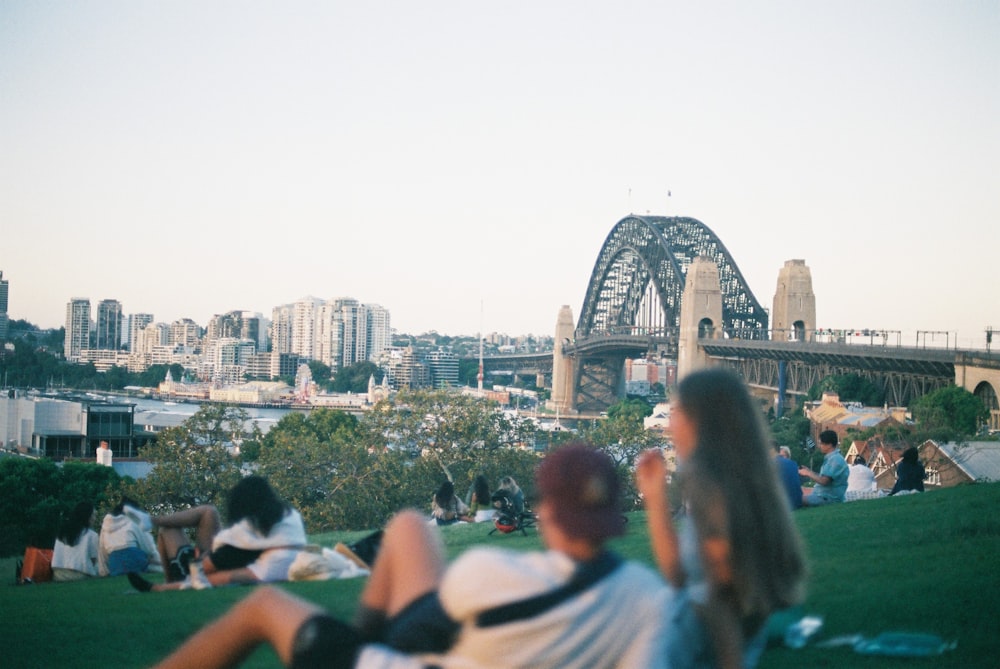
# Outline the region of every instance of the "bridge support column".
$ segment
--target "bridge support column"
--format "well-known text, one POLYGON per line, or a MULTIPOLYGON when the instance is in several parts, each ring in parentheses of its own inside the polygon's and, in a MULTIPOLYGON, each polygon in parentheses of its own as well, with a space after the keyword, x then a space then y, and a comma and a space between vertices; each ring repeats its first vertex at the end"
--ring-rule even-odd
POLYGON ((575 329, 572 311, 569 305, 563 305, 559 311, 556 324, 553 357, 552 392, 550 403, 550 408, 561 414, 567 414, 575 412, 575 388, 576 364, 574 359, 563 354, 563 345, 573 342, 575 329))
POLYGON ((697 256, 692 262, 686 273, 684 289, 681 298, 678 349, 678 361, 677 376, 679 380, 691 372, 709 365, 709 357, 698 345, 698 338, 716 338, 721 336, 722 316, 722 294, 718 266, 712 259, 706 256, 697 256))
POLYGON ((779 274, 771 315, 772 341, 814 341, 816 326, 816 314, 815 295, 812 288, 811 273, 804 260, 795 259, 786 261, 779 274))

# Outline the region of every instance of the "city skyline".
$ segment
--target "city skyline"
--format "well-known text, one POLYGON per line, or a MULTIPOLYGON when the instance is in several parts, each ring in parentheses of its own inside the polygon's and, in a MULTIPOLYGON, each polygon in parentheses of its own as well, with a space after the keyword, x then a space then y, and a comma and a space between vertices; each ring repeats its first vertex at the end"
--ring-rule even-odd
POLYGON ((986 326, 1000 327, 994 260, 1000 213, 1000 4, 964 2, 780 3, 540 3, 489 6, 452 0, 336 6, 321 2, 243 3, 14 2, 0 5, 0 147, 0 269, 9 283, 9 316, 45 327, 62 327, 71 298, 117 299, 126 313, 153 313, 163 323, 187 317, 203 326, 215 315, 240 310, 263 313, 311 294, 326 300, 349 294, 389 309, 398 332, 552 334, 561 304, 578 316, 595 260, 610 229, 629 213, 694 217, 719 235, 763 307, 770 307, 779 270, 787 259, 803 259, 812 271, 819 327, 896 329, 911 346, 914 331, 948 331, 962 347, 983 347, 986 326))

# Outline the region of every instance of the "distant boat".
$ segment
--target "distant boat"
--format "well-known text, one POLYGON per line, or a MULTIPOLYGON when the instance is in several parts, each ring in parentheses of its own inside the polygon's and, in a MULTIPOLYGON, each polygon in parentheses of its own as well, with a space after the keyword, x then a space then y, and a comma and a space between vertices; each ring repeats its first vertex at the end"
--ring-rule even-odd
POLYGON ((170 401, 166 401, 162 403, 167 406, 176 406, 177 404, 176 402, 170 401))

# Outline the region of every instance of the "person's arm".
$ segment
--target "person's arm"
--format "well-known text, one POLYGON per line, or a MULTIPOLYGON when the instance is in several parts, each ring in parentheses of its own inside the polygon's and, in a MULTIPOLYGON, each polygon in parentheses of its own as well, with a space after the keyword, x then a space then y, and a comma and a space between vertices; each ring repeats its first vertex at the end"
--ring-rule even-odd
POLYGON ((829 476, 819 474, 804 466, 799 467, 799 474, 808 478, 820 485, 827 486, 831 485, 833 479, 829 476))
POLYGON ((666 477, 666 465, 661 452, 656 448, 641 453, 636 470, 636 484, 642 496, 647 515, 650 540, 655 559, 662 575, 677 588, 683 585, 684 575, 680 565, 678 541, 670 513, 666 477))
POLYGON ((209 572, 205 572, 206 577, 213 587, 229 585, 241 585, 258 583, 259 579, 249 568, 242 568, 209 572))

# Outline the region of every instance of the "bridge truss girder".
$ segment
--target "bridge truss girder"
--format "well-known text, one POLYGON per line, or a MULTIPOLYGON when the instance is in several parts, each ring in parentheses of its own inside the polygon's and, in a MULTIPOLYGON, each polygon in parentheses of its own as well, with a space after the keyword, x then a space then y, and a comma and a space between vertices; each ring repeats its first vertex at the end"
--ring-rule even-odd
POLYGON ((575 398, 574 406, 576 410, 583 413, 597 413, 606 409, 617 401, 624 384, 623 374, 625 365, 625 354, 617 355, 591 356, 578 358, 574 382, 575 398))
MULTIPOLYGON (((846 366, 827 364, 809 364, 798 361, 788 361, 785 366, 786 392, 790 395, 805 396, 811 388, 829 376, 842 375, 857 375, 869 381, 883 392, 887 403, 891 406, 902 407, 908 406, 916 399, 933 391, 951 384, 952 380, 936 375, 886 370, 859 369, 855 366, 846 366)), ((764 358, 715 358, 725 365, 732 368, 752 386, 777 391, 779 384, 779 360, 764 358)))
POLYGON ((676 331, 680 325, 680 306, 687 270, 698 255, 710 257, 718 266, 723 302, 723 323, 717 325, 729 330, 742 332, 745 338, 767 339, 768 315, 752 293, 731 255, 716 235, 702 223, 693 218, 631 215, 619 221, 606 238, 592 272, 577 327, 577 339, 601 332, 612 332, 620 328, 642 327, 662 333, 676 331))

